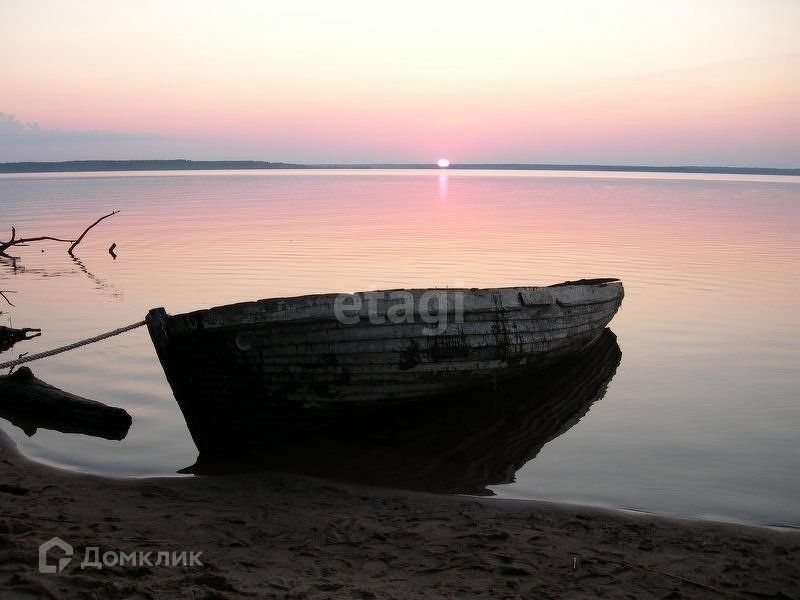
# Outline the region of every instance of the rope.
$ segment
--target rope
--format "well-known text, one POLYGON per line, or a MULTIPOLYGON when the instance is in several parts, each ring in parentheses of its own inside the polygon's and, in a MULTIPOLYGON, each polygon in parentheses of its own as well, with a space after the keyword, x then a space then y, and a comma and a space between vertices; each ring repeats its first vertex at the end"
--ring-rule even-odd
POLYGON ((118 335, 145 325, 146 321, 139 321, 139 322, 129 325, 77 342, 40 353, 22 357, 16 360, 10 361, 0 364, 0 369, 4 369, 8 367, 13 367, 18 365, 65 352, 118 335))

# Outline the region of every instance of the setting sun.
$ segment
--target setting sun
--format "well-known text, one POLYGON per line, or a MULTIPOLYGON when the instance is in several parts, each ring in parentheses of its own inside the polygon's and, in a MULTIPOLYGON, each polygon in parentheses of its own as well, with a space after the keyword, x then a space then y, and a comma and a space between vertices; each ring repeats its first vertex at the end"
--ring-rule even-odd
POLYGON ((440 158, 437 162, 438 167, 442 168, 446 168, 450 166, 450 162, 449 160, 445 158, 440 158))

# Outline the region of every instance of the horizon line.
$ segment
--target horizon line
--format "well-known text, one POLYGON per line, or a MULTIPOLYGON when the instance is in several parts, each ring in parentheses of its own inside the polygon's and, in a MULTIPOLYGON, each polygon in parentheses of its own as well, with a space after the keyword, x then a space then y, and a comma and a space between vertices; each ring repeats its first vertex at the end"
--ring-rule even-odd
POLYGON ((655 172, 743 174, 763 174, 800 176, 800 168, 741 166, 673 165, 662 166, 652 165, 558 163, 523 163, 515 162, 493 163, 451 163, 449 167, 440 167, 435 163, 368 163, 364 162, 344 163, 299 163, 256 160, 195 160, 178 158, 174 159, 93 159, 54 161, 32 161, 0 162, 0 173, 53 172, 77 172, 89 170, 98 171, 167 170, 234 170, 257 169, 427 169, 444 171, 461 169, 472 170, 545 170, 655 172))

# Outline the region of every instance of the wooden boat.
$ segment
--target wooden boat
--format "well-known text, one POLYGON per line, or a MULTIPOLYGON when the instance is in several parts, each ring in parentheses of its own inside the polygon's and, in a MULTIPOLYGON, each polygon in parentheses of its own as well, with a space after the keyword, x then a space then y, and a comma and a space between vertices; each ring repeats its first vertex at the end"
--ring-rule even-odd
POLYGON ((413 402, 428 402, 435 398, 529 373, 579 352, 596 340, 619 308, 623 297, 622 283, 615 279, 595 279, 561 283, 553 286, 480 289, 393 290, 350 294, 329 294, 260 300, 170 316, 161 308, 151 310, 146 319, 150 335, 166 375, 201 455, 234 453, 268 446, 278 438, 302 435, 314 429, 352 418, 353 414, 413 402))
POLYGON ((536 372, 504 382, 490 390, 477 389, 448 395, 427 404, 421 414, 417 403, 386 408, 378 414, 366 415, 315 435, 296 440, 281 440, 266 452, 226 457, 200 457, 196 463, 180 472, 198 474, 238 473, 257 470, 291 473, 345 482, 441 493, 492 495, 487 486, 513 482, 518 470, 536 457, 545 445, 577 424, 595 403, 602 399, 621 359, 621 353, 614 334, 606 328, 596 342, 577 354, 536 372))

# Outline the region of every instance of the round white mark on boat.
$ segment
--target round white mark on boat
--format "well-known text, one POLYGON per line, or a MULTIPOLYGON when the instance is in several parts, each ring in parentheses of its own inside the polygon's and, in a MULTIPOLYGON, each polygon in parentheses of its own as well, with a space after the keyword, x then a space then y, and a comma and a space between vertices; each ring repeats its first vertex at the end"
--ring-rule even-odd
POLYGON ((257 341, 256 337, 252 331, 242 331, 237 334, 235 339, 236 345, 241 351, 247 351, 253 349, 257 345, 257 341))

